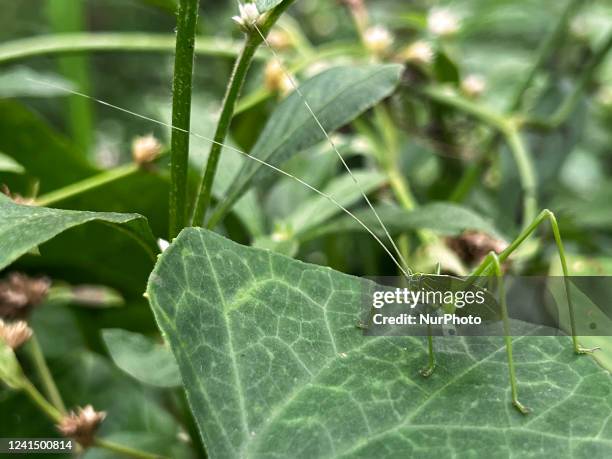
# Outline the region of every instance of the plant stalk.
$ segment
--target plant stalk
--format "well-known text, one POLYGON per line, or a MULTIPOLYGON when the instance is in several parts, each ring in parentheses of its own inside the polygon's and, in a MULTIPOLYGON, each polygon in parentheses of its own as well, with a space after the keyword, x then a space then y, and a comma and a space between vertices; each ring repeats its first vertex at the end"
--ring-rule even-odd
POLYGON ((173 127, 171 135, 171 176, 169 218, 169 239, 174 238, 187 223, 187 184, 191 103, 195 40, 199 4, 199 0, 180 0, 177 15, 177 31, 173 85, 172 122, 173 127))
MULTIPOLYGON (((40 56, 71 54, 97 52, 170 52, 175 50, 176 39, 175 35, 165 34, 121 32, 98 32, 94 33, 74 33, 52 34, 10 41, 0 44, 0 65, 12 62, 40 56)), ((232 58, 238 55, 240 46, 233 41, 201 37, 195 45, 195 53, 204 55, 217 57, 232 58)), ((257 53, 254 59, 261 59, 264 55, 257 53)))
POLYGON ((127 446, 118 444, 108 440, 97 438, 94 441, 94 446, 102 448, 114 452, 123 456, 138 459, 169 459, 164 456, 150 453, 140 450, 135 449, 127 446))
POLYGON ((47 364, 36 335, 34 334, 29 340, 27 348, 35 369, 39 375, 40 381, 48 398, 52 404, 63 416, 67 411, 64 403, 47 364))
MULTIPOLYGON (((66 119, 71 136, 81 153, 87 157, 92 143, 93 121, 92 101, 75 95, 68 97, 66 119)), ((56 32, 81 32, 85 27, 86 5, 84 0, 47 0, 47 13, 51 28, 56 32)), ((62 75, 77 85, 79 91, 86 94, 91 93, 91 87, 87 56, 62 56, 57 59, 58 66, 62 75)))
POLYGON ((258 31, 251 27, 248 30, 242 50, 234 66, 226 91, 222 105, 220 117, 215 131, 214 142, 211 147, 206 166, 197 193, 193 209, 193 214, 190 222, 192 226, 202 226, 211 201, 213 184, 224 141, 225 141, 233 117, 236 104, 253 58, 257 49, 266 35, 285 9, 291 4, 294 0, 284 0, 267 14, 258 31))
POLYGON ((224 141, 229 130, 237 99, 243 85, 254 54, 261 41, 260 35, 248 34, 241 52, 236 62, 232 72, 223 102, 220 117, 214 135, 214 142, 211 146, 205 170, 198 189, 197 196, 192 217, 190 222, 192 226, 202 226, 207 210, 210 205, 214 180, 224 141))
POLYGON ((139 166, 133 162, 104 171, 92 176, 40 196, 35 200, 35 204, 41 206, 48 206, 65 200, 100 187, 112 182, 131 176, 140 170, 139 166))

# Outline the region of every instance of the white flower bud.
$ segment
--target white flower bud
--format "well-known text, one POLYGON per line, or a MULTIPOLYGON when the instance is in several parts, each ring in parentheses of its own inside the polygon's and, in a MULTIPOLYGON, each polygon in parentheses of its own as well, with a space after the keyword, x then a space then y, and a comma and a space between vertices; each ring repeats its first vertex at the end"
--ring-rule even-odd
POLYGON ((150 163, 156 159, 159 155, 161 153, 162 147, 161 143, 151 134, 150 135, 137 137, 132 141, 132 155, 134 162, 141 166, 150 163))
POLYGON ((432 8, 427 17, 427 22, 428 30, 433 34, 441 37, 445 37, 453 35, 459 31, 460 25, 460 18, 450 10, 446 8, 432 8))
POLYGON ((386 28, 382 26, 374 26, 367 29, 364 33, 364 43, 368 50, 377 55, 385 54, 389 49, 393 42, 393 37, 390 31, 386 28))
POLYGON ((407 61, 413 62, 419 64, 429 64, 433 61, 434 53, 433 49, 430 43, 425 41, 420 40, 413 43, 406 48, 401 52, 401 57, 407 61))
POLYGON ((239 4, 239 8, 240 16, 233 16, 232 19, 237 23, 245 30, 249 30, 253 25, 257 23, 260 17, 260 14, 257 7, 254 3, 239 4))
POLYGON ((461 88, 464 93, 469 97, 475 98, 479 96, 483 93, 486 88, 486 80, 480 75, 475 74, 471 74, 462 80, 461 84, 461 88))

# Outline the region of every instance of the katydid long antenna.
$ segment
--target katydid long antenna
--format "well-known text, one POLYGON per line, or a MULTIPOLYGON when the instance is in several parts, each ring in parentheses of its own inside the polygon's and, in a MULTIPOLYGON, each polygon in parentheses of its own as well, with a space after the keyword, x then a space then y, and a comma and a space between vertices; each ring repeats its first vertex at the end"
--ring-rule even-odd
POLYGON ((406 270, 385 244, 381 240, 372 229, 365 224, 362 220, 340 203, 331 195, 320 190, 300 178, 258 158, 230 145, 218 142, 213 139, 195 132, 181 128, 154 118, 147 116, 80 92, 49 82, 31 78, 26 80, 42 85, 63 91, 70 94, 83 97, 105 106, 162 126, 185 133, 196 138, 209 142, 217 144, 234 152, 238 153, 271 169, 276 172, 292 179, 328 200, 348 215, 369 233, 372 238, 379 244, 405 277, 410 277, 409 270, 406 270))

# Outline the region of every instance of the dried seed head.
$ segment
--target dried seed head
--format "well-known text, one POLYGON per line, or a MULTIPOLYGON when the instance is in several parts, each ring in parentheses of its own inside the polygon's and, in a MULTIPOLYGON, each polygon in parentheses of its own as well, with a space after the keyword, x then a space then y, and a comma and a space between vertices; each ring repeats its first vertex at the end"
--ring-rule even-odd
POLYGON ((471 265, 480 261, 489 253, 492 251, 498 254, 507 248, 508 244, 504 241, 496 238, 486 233, 478 231, 471 230, 465 232, 459 236, 455 237, 447 238, 446 243, 466 264, 471 265))
POLYGON ((134 162, 141 166, 149 164, 155 160, 159 155, 161 153, 162 147, 161 143, 151 134, 137 137, 132 141, 132 155, 134 162))
POLYGON ((461 85, 462 90, 468 97, 473 98, 477 98, 485 91, 486 87, 486 80, 480 75, 475 74, 471 74, 462 80, 461 85))
POLYGON ((1 184, 0 191, 11 199, 17 204, 26 205, 33 205, 35 201, 33 198, 28 198, 24 197, 17 193, 12 193, 6 184, 1 184))
POLYGON ((456 34, 460 28, 460 18, 450 10, 446 8, 432 8, 427 17, 427 26, 429 31, 433 34, 442 37, 447 37, 456 34))
POLYGON ((393 43, 393 37, 390 31, 386 28, 382 26, 374 26, 367 29, 364 33, 364 43, 368 50, 374 54, 379 56, 387 53, 393 43))
POLYGON ((247 3, 243 4, 239 3, 239 8, 240 16, 233 16, 232 18, 235 22, 239 24, 244 31, 248 31, 252 28, 254 24, 257 24, 261 16, 258 10, 256 5, 253 3, 247 3))
POLYGON ((13 349, 17 349, 24 343, 29 340, 32 335, 32 329, 28 326, 26 322, 21 320, 14 322, 7 323, 0 319, 0 340, 5 342, 10 347, 13 349))
POLYGON ((105 412, 96 412, 90 404, 82 408, 78 407, 78 413, 72 411, 63 417, 57 427, 59 431, 63 436, 75 439, 80 444, 85 447, 90 446, 93 442, 95 433, 99 425, 106 416, 105 412))
POLYGON ((280 93, 282 95, 286 95, 293 90, 292 77, 285 72, 279 62, 275 59, 268 61, 264 73, 265 86, 271 91, 280 93))
POLYGON ((414 63, 424 65, 430 64, 433 60, 434 52, 430 42, 420 40, 413 43, 400 52, 400 56, 403 60, 414 63))
POLYGON ((45 277, 32 278, 20 273, 11 273, 4 280, 0 281, 0 317, 7 319, 21 319, 27 317, 32 308, 43 302, 47 295, 51 283, 49 279, 45 277))

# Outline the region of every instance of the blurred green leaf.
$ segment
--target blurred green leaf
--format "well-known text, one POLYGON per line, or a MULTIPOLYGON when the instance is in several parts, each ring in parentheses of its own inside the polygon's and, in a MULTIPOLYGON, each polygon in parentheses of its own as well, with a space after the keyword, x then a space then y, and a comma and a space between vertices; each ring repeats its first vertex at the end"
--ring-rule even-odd
POLYGON ((26 171, 17 161, 12 158, 0 152, 0 171, 9 172, 20 174, 26 171))
POLYGON ((436 52, 436 53, 433 65, 434 72, 437 80, 443 83, 449 83, 458 84, 460 80, 460 74, 457 65, 450 59, 445 51, 441 49, 436 52))
POLYGON ((82 211, 73 211, 15 204, 9 197, 0 194, 0 213, 2 217, 0 224, 0 269, 4 268, 21 256, 60 233, 72 227, 93 221, 100 221, 115 225, 122 231, 137 241, 153 258, 157 250, 155 240, 144 217, 134 214, 101 213, 82 211))
POLYGON ((0 151, 11 157, 25 168, 28 175, 38 179, 40 192, 45 193, 69 184, 94 174, 98 171, 86 162, 79 153, 66 139, 55 132, 41 119, 32 112, 19 103, 8 100, 0 100, 0 151))
POLYGON ((181 387, 181 380, 179 370, 171 350, 166 346, 156 343, 151 339, 141 334, 119 329, 104 329, 102 333, 102 337, 115 364, 122 370, 142 383, 160 387, 181 387))
MULTIPOLYGON (((394 64, 387 65, 367 65, 338 67, 330 69, 308 80, 299 87, 303 95, 327 132, 333 131, 347 123, 391 93, 398 84, 402 67, 394 64)), ((315 121, 299 95, 295 91, 279 105, 269 119, 250 155, 278 167, 292 156, 312 145, 325 139, 325 135, 315 121)), ((267 168, 262 168, 262 164, 250 159, 244 166, 227 191, 227 197, 222 203, 218 212, 225 213, 253 182, 257 183, 274 173, 267 168)))
POLYGON ((49 86, 39 84, 31 80, 40 80, 69 89, 75 89, 71 82, 53 73, 41 73, 27 67, 16 67, 0 73, 0 97, 4 98, 15 97, 47 97, 66 96, 66 91, 49 86))

